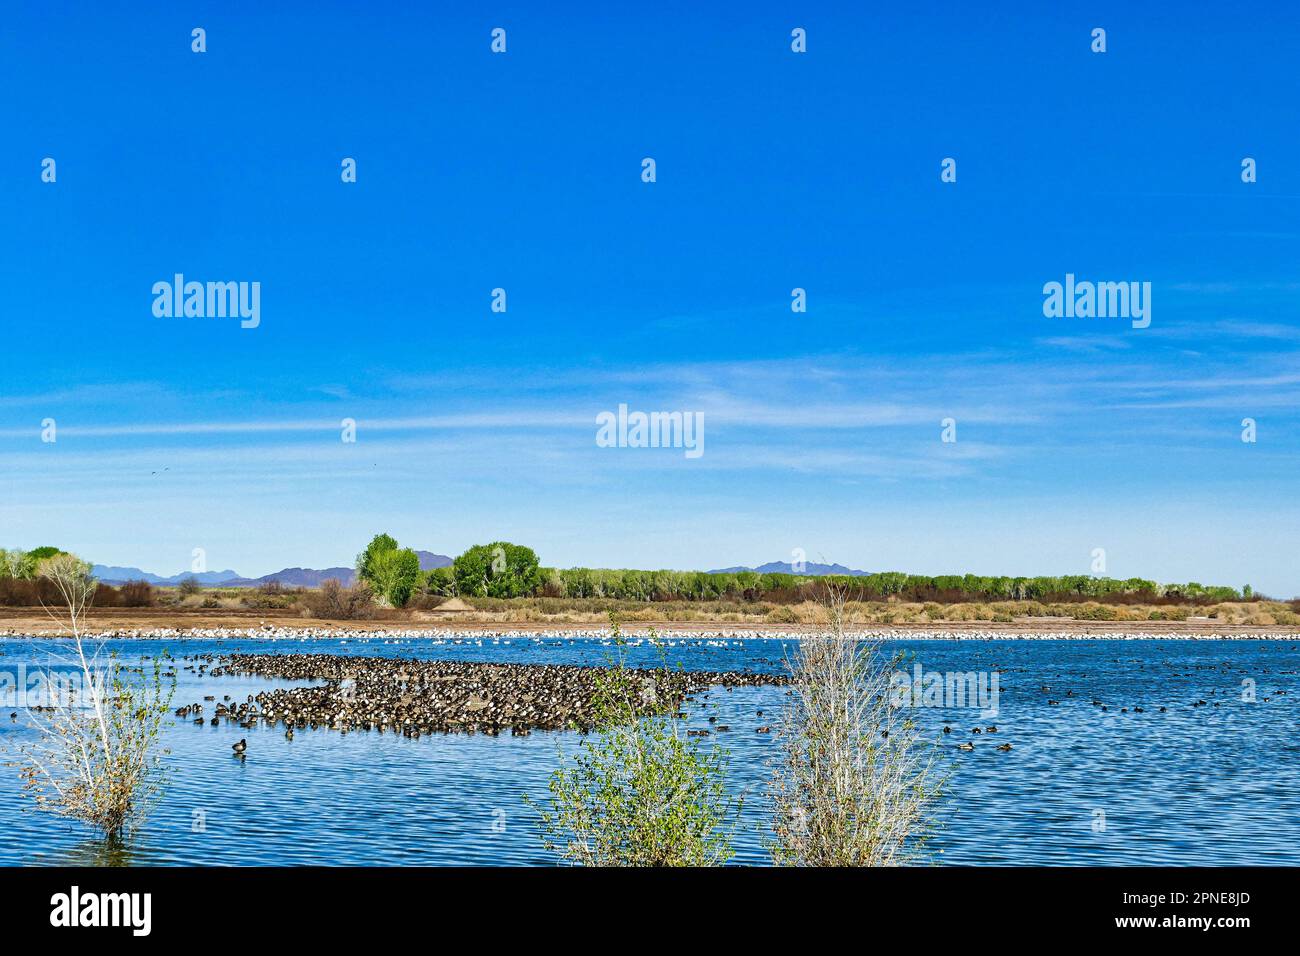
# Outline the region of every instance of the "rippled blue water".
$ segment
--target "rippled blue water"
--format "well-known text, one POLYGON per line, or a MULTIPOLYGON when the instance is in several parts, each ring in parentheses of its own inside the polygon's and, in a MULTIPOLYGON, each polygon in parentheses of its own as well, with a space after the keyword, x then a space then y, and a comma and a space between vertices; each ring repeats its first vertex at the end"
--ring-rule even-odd
MULTIPOLYGON (((999 715, 991 720, 970 709, 925 709, 921 718, 952 767, 939 832, 929 847, 932 862, 950 864, 1300 864, 1300 729, 1297 643, 1273 641, 964 640, 895 642, 892 646, 929 671, 998 671, 1001 687, 999 715), (1243 679, 1256 681, 1257 701, 1243 702, 1243 679), (969 729, 991 724, 999 731, 974 737, 969 729), (975 752, 958 752, 955 743, 975 740, 975 752)), ((0 766, 0 864, 537 864, 549 863, 523 795, 545 799, 548 774, 580 739, 575 733, 535 733, 527 738, 448 735, 411 740, 374 732, 299 731, 291 742, 278 730, 199 726, 177 719, 165 731, 172 777, 165 795, 127 851, 107 857, 99 841, 82 825, 35 812, 21 794, 16 769, 0 766), (230 744, 248 738, 247 760, 232 759, 230 744)), ((612 649, 598 641, 512 637, 457 643, 431 640, 115 641, 108 646, 129 662, 167 647, 183 666, 187 655, 308 652, 550 663, 605 663, 612 649)), ((707 727, 710 714, 733 731, 706 738, 731 752, 730 784, 748 799, 735 862, 766 862, 767 781, 778 743, 754 728, 775 722, 785 691, 769 687, 714 691, 689 706, 691 726, 707 727)), ((792 648, 777 640, 675 642, 666 649, 670 661, 689 669, 781 670, 792 648)), ((243 677, 199 678, 179 668, 175 706, 213 694, 239 699, 272 685, 270 681, 243 677)), ((0 639, 0 672, 46 663, 52 642, 0 639)), ((26 713, 0 713, 0 760, 13 760, 18 743, 35 738, 26 713)), ((631 663, 654 665, 660 652, 646 645, 630 648, 631 663)))

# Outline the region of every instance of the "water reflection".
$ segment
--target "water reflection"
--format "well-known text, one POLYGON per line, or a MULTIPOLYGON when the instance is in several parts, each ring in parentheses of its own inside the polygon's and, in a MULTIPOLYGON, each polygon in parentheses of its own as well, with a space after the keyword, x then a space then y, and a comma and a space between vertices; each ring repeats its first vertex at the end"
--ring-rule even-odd
POLYGON ((128 835, 123 837, 91 837, 69 848, 49 861, 51 865, 73 867, 121 867, 137 865, 138 862, 132 836, 128 835))
MULTIPOLYGON (((931 862, 943 864, 1300 864, 1300 771, 1294 731, 1300 695, 1296 645, 1284 641, 968 641, 900 642, 897 647, 927 671, 999 672, 1001 692, 996 721, 962 708, 924 708, 918 717, 951 771, 940 815, 943 825, 926 846, 931 862), (1243 703, 1240 688, 1247 677, 1263 688, 1257 703, 1243 703), (958 742, 975 742, 974 751, 957 751, 958 742)), ((548 776, 580 740, 572 733, 537 733, 525 738, 433 734, 415 741, 390 734, 303 729, 286 741, 282 728, 200 727, 178 718, 163 731, 171 768, 168 788, 140 831, 125 841, 103 841, 79 824, 31 810, 13 768, 0 767, 0 865, 548 865, 526 796, 545 802, 548 776), (232 760, 230 747, 243 736, 249 740, 247 760, 232 760)), ((255 678, 198 676, 199 659, 236 652, 303 652, 541 663, 603 663, 610 648, 594 641, 520 638, 452 643, 426 640, 196 641, 170 647, 178 663, 177 707, 213 694, 238 700, 278 683, 255 678)), ((708 738, 731 751, 729 787, 746 798, 734 862, 753 865, 769 863, 770 807, 767 786, 780 741, 756 728, 777 722, 785 690, 768 687, 702 695, 686 708, 690 728, 731 727, 708 738)), ((674 644, 666 650, 671 661, 689 669, 783 669, 788 641, 722 640, 674 644)), ((0 713, 0 764, 35 733, 30 726, 0 713)), ((0 640, 6 665, 38 659, 31 641, 0 640)), ((125 660, 159 653, 159 642, 123 641, 114 644, 125 660)), ((632 664, 659 664, 657 648, 632 647, 632 664)))

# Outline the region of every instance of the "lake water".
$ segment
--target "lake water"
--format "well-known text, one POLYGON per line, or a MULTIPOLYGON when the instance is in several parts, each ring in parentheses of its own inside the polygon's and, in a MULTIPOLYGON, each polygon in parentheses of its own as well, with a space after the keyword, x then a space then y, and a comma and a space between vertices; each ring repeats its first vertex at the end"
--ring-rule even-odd
MULTIPOLYGON (((999 714, 989 719, 972 708, 922 708, 920 719, 952 770, 928 858, 935 864, 1300 864, 1300 658, 1295 641, 1031 640, 896 641, 889 645, 929 672, 999 672, 999 714), (1243 681, 1255 682, 1256 701, 1243 701, 1243 681), (970 728, 996 725, 998 734, 973 736, 970 728), (964 740, 977 743, 973 753, 955 749, 964 740)), ((199 726, 169 717, 165 737, 171 774, 167 791, 128 849, 110 857, 86 827, 31 809, 13 767, 0 767, 0 864, 383 865, 548 864, 525 794, 545 800, 548 775, 581 738, 572 732, 534 732, 530 737, 439 735, 412 740, 381 733, 299 730, 290 742, 280 729, 199 726), (246 760, 233 759, 230 745, 243 736, 249 741, 246 760)), ((113 641, 107 646, 128 663, 167 648, 179 663, 173 708, 213 694, 237 699, 283 683, 248 677, 198 677, 183 669, 186 655, 301 652, 538 663, 603 664, 614 649, 598 640, 501 636, 457 642, 430 639, 113 641)), ((710 728, 709 715, 732 730, 703 740, 730 750, 730 786, 747 797, 742 827, 734 837, 737 864, 765 864, 770 765, 779 750, 776 736, 755 733, 756 726, 775 723, 786 693, 780 687, 717 689, 687 706, 690 727, 710 728)), ((789 638, 677 641, 665 648, 668 660, 687 669, 781 671, 795 644, 789 638)), ((45 665, 52 649, 66 655, 67 643, 6 638, 0 641, 0 672, 45 665)), ((6 706, 0 716, 0 761, 17 759, 16 745, 36 737, 25 711, 6 706)), ((655 666, 660 651, 644 644, 629 649, 631 664, 655 666)))

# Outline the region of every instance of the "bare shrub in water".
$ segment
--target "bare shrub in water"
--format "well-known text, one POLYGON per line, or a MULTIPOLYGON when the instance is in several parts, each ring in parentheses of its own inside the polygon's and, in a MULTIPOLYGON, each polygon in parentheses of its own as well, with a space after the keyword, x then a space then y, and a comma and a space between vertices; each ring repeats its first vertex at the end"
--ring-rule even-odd
POLYGON ((782 757, 770 786, 775 808, 773 856, 778 864, 810 866, 888 866, 905 864, 918 856, 930 824, 929 810, 939 791, 931 742, 922 739, 906 708, 894 706, 889 679, 898 659, 884 656, 879 642, 850 638, 845 632, 843 592, 828 597, 829 629, 802 636, 798 658, 792 665, 794 680, 781 725, 782 757))
POLYGON ((571 766, 556 770, 550 779, 551 809, 543 810, 541 823, 545 848, 577 864, 588 866, 718 866, 731 857, 730 836, 742 804, 728 795, 725 786, 727 754, 719 748, 701 748, 686 739, 673 713, 675 704, 658 696, 653 685, 626 667, 625 646, 617 621, 611 617, 619 658, 601 680, 595 729, 581 744, 571 766))
POLYGON ((62 600, 61 617, 47 606, 46 610, 56 622, 71 627, 73 654, 68 675, 48 670, 44 676, 49 702, 28 709, 43 739, 24 747, 22 774, 26 791, 40 808, 94 825, 110 837, 118 837, 138 823, 161 788, 163 778, 162 755, 158 742, 161 725, 170 703, 174 682, 163 679, 163 658, 155 657, 151 679, 122 667, 114 658, 101 659, 102 646, 88 649, 82 637, 83 622, 97 585, 88 564, 69 554, 59 554, 41 563, 39 574, 53 585, 62 600))

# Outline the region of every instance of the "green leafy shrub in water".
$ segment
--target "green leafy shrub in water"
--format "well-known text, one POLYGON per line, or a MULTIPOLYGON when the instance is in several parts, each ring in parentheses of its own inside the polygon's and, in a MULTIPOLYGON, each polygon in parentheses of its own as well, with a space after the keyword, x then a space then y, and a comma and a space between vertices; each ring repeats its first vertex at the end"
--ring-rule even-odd
POLYGON ((568 765, 554 771, 549 782, 551 807, 540 810, 544 846, 575 864, 590 866, 719 866, 731 857, 730 835, 738 819, 742 800, 729 796, 724 785, 728 755, 719 748, 703 748, 686 738, 674 714, 676 703, 658 696, 653 680, 626 667, 625 643, 614 615, 610 617, 619 658, 601 678, 595 726, 568 765))

